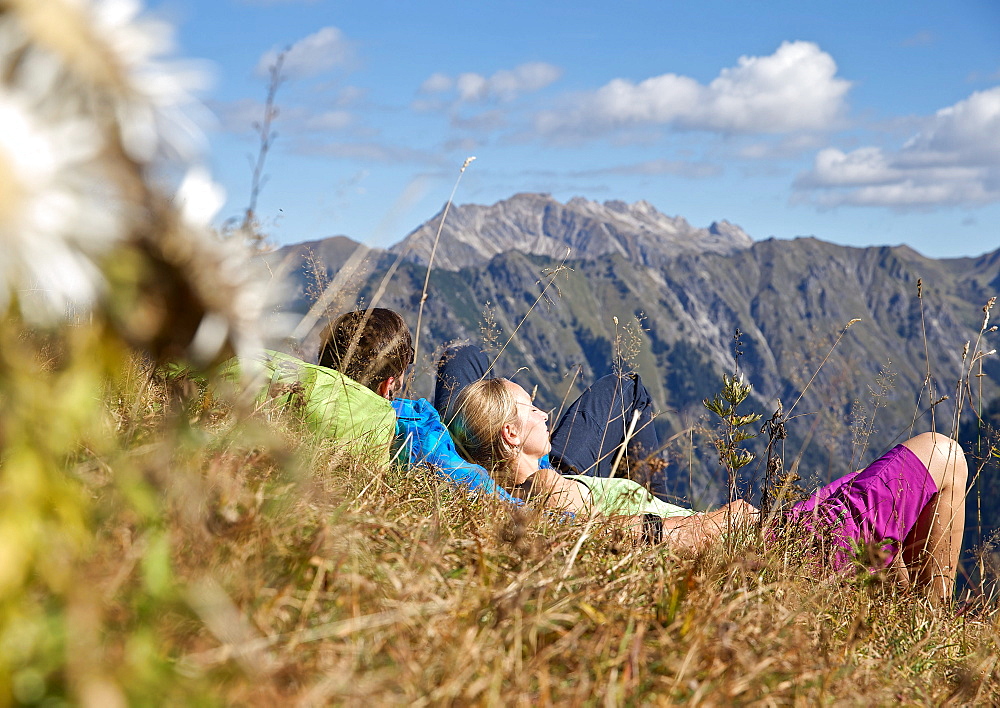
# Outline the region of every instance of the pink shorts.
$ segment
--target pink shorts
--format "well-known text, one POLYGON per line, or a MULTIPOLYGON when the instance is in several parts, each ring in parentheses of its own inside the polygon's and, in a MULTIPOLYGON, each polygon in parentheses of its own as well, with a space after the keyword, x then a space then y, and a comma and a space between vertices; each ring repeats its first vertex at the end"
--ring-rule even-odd
POLYGON ((808 499, 794 505, 788 512, 788 518, 815 537, 818 543, 826 545, 827 554, 835 571, 850 566, 857 556, 857 548, 875 545, 887 554, 885 565, 889 565, 895 557, 926 506, 938 490, 924 464, 908 447, 898 445, 863 470, 842 477, 819 489, 808 499))

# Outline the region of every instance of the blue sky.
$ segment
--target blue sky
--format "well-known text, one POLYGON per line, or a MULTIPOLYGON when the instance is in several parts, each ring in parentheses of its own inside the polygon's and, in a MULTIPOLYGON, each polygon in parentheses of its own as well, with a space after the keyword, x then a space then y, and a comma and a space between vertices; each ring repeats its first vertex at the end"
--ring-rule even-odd
POLYGON ((681 215, 697 227, 727 218, 757 239, 809 235, 852 246, 905 243, 934 258, 976 255, 1000 247, 1000 4, 994 0, 740 3, 718 0, 675 2, 670 0, 437 2, 302 0, 163 0, 147 7, 175 24, 180 54, 206 60, 214 80, 202 96, 215 115, 207 161, 229 195, 222 216, 239 216, 248 200, 254 122, 262 115, 267 66, 279 49, 288 48, 275 141, 257 211, 276 245, 343 234, 374 246, 389 246, 438 211, 449 196, 465 157, 477 156, 459 184, 455 202, 490 204, 519 192, 547 192, 558 198, 646 200, 668 215, 681 215))

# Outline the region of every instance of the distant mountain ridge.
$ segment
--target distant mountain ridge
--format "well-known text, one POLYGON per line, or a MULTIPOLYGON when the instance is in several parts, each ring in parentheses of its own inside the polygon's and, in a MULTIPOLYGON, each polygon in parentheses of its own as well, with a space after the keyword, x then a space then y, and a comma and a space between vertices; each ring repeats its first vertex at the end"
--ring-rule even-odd
MULTIPOLYGON (((560 259, 590 259, 617 253, 631 261, 645 265, 655 265, 683 253, 728 253, 748 247, 753 241, 741 228, 726 221, 716 222, 705 228, 692 227, 683 217, 667 217, 646 201, 630 204, 620 201, 595 202, 577 196, 564 204, 545 194, 520 193, 490 206, 456 205, 448 212, 434 256, 434 267, 454 271, 470 266, 486 264, 494 256, 511 251, 560 259)), ((425 266, 430 258, 444 209, 388 250, 425 266)))

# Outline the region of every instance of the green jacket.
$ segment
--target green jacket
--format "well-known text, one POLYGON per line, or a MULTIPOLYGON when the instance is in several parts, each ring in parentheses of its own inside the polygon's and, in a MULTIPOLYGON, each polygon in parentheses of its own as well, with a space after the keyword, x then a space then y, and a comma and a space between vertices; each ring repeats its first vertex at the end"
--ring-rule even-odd
MULTIPOLYGON (((354 453, 369 458, 373 462, 389 462, 390 448, 395 433, 396 417, 390 402, 364 386, 335 370, 309 363, 283 353, 267 350, 258 361, 263 364, 266 380, 262 382, 258 401, 271 401, 298 413, 309 428, 318 436, 344 442, 354 453)), ((243 369, 253 375, 251 366, 244 364, 243 369)))

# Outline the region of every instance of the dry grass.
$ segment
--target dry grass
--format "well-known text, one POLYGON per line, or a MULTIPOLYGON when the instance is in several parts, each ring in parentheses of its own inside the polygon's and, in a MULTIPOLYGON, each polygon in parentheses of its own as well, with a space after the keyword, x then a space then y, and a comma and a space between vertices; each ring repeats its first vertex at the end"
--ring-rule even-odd
POLYGON ((240 416, 195 388, 178 395, 176 386, 137 374, 112 400, 123 447, 114 459, 83 458, 76 467, 101 516, 91 556, 73 571, 81 589, 75 597, 78 635, 69 642, 69 669, 54 666, 48 680, 100 674, 130 702, 192 702, 245 705, 394 704, 620 704, 624 703, 785 704, 995 703, 1000 700, 995 606, 958 614, 954 608, 935 609, 878 576, 819 578, 782 543, 766 547, 750 538, 696 555, 679 555, 664 547, 634 547, 614 526, 593 527, 530 511, 515 511, 489 499, 473 500, 438 482, 430 470, 371 469, 352 462, 304 434, 295 421, 267 409, 240 416), (186 405, 168 405, 171 389, 186 405))

